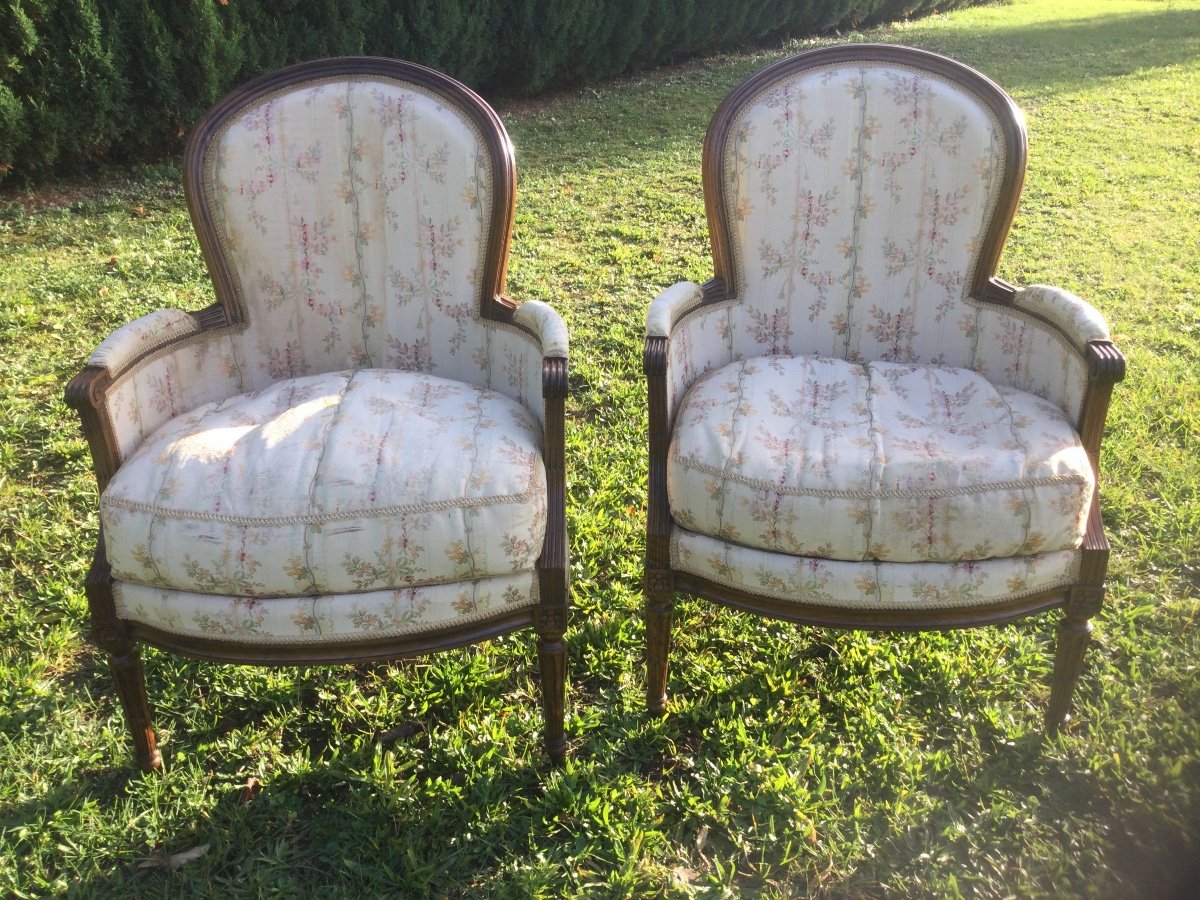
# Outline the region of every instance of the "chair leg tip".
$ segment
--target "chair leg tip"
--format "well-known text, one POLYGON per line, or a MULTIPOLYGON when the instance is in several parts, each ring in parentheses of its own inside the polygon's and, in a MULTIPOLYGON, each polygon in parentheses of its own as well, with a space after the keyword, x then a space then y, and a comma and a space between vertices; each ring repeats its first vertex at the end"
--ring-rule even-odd
POLYGON ((545 743, 545 751, 550 760, 551 764, 553 768, 561 768, 565 766, 566 758, 566 737, 555 740, 547 740, 545 743))
POLYGON ((161 770, 163 765, 161 754, 156 748, 149 754, 144 756, 140 755, 137 761, 141 771, 147 773, 161 770))
POLYGON ((1066 730, 1071 718, 1068 713, 1055 713, 1048 711, 1044 720, 1044 732, 1049 737, 1054 737, 1066 730))

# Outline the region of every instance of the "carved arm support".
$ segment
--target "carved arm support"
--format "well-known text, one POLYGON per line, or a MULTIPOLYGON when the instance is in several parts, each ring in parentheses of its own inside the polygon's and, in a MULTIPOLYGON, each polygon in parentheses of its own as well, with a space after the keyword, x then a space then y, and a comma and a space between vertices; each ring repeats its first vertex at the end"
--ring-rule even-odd
POLYGON ((565 524, 565 402, 567 394, 569 342, 567 327, 558 312, 542 301, 530 300, 521 304, 512 315, 514 323, 533 333, 540 343, 542 354, 542 386, 544 433, 544 458, 547 482, 547 529, 539 566, 541 605, 536 615, 541 623, 539 627, 560 631, 566 626, 567 586, 569 577, 567 539, 565 524))
POLYGON ((213 307, 194 314, 172 309, 156 311, 124 325, 102 341, 89 359, 86 367, 67 384, 65 402, 78 412, 92 455, 99 488, 102 492, 122 461, 135 449, 147 433, 180 410, 178 406, 205 392, 205 380, 196 369, 200 348, 215 336, 211 333, 225 324, 223 316, 215 315, 213 307))

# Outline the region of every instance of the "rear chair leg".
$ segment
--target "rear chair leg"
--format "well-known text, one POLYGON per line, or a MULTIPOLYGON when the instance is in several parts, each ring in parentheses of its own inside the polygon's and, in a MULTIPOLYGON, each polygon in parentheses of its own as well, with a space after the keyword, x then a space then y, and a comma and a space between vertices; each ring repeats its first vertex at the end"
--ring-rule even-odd
POLYGON ((674 581, 669 570, 651 570, 646 572, 644 583, 646 627, 646 682, 648 711, 653 716, 661 716, 665 714, 669 650, 674 598, 674 581))

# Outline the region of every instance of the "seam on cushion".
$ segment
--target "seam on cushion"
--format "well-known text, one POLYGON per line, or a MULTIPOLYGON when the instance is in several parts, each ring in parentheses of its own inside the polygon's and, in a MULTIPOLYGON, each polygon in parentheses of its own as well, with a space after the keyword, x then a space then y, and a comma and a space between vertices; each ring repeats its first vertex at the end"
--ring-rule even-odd
MULTIPOLYGON (((472 431, 472 450, 467 480, 467 485, 471 484, 478 468, 480 447, 480 433, 482 429, 482 421, 484 417, 484 409, 480 399, 480 395, 475 393, 475 413, 472 431)), ((469 511, 464 511, 462 515, 464 542, 468 565, 467 574, 473 574, 477 571, 474 549, 472 545, 473 531, 469 511)))
MULTIPOLYGON (((153 551, 155 526, 158 520, 165 517, 153 512, 151 520, 147 523, 146 538, 146 556, 149 561, 155 577, 161 585, 169 582, 163 574, 158 565, 158 555, 153 551)), ((164 472, 162 477, 155 489, 155 499, 161 497, 165 486, 171 477, 174 467, 175 455, 171 454, 169 461, 163 466, 164 472)), ((107 499, 108 505, 128 509, 127 500, 122 497, 112 497, 107 499)), ((204 412, 200 417, 200 422, 219 410, 225 401, 221 401, 204 412)), ((175 416, 167 420, 167 423, 179 417, 175 416)), ((135 385, 135 395, 139 393, 135 385)), ((157 508, 157 504, 150 504, 157 508)), ((180 415, 189 415, 185 412, 180 415)))
MULTIPOLYGON (((1030 456, 1026 443, 1022 440, 1021 435, 1016 425, 1015 415, 1007 395, 998 389, 993 388, 997 396, 1003 404, 1009 421, 1009 429, 1015 443, 1021 448, 1023 464, 1027 469, 1030 456)), ((1024 507, 1024 535, 1022 546, 1028 546, 1032 522, 1032 510, 1034 498, 1026 495, 1024 507)))
MULTIPOLYGON (((307 636, 283 636, 259 633, 246 636, 236 635, 219 635, 220 639, 243 644, 263 643, 282 644, 354 644, 369 640, 409 634, 418 634, 453 628, 461 624, 484 620, 508 611, 536 606, 541 602, 538 578, 534 576, 531 580, 528 600, 518 603, 505 603, 500 607, 425 624, 418 627, 347 633, 331 637, 321 635, 307 636)), ((165 623, 144 622, 165 632, 187 636, 200 636, 197 629, 172 628, 165 623)), ((315 619, 316 604, 323 599, 342 598, 357 596, 353 594, 330 594, 312 598, 315 619)), ((297 598, 288 597, 254 598, 266 602, 275 600, 290 602, 297 598)), ((434 587, 458 584, 462 582, 446 582, 428 586, 434 587)), ((398 593, 417 588, 398 588, 387 592, 398 593)), ((120 598, 119 586, 122 582, 115 582, 114 593, 120 598)), ((191 592, 168 588, 173 593, 186 594, 191 592)), ((121 616, 136 621, 144 621, 125 615, 121 616)), ((472 583, 476 585, 487 579, 479 579, 472 583)), ((156 586, 146 586, 155 589, 161 589, 156 586)), ((123 613, 129 611, 118 609, 123 613)))
POLYGON ((519 493, 477 498, 460 498, 394 506, 371 510, 347 511, 315 515, 264 517, 246 517, 205 513, 183 510, 176 510, 147 503, 126 500, 122 498, 110 500, 111 504, 130 511, 183 519, 211 521, 251 527, 266 527, 292 525, 311 525, 358 519, 374 519, 425 512, 443 511, 453 509, 482 507, 495 504, 514 503, 525 503, 537 493, 533 489, 519 493))
MULTIPOLYGON (((725 523, 725 506, 728 496, 725 485, 729 480, 740 481, 739 477, 732 473, 733 460, 736 450, 738 433, 737 428, 738 420, 742 417, 741 412, 745 394, 745 383, 747 362, 743 360, 739 365, 736 399, 731 422, 729 451, 722 470, 716 470, 714 466, 712 471, 705 474, 715 474, 723 480, 718 494, 719 498, 717 513, 717 533, 721 534, 725 523)), ((681 464, 685 458, 679 457, 681 464)))
MULTIPOLYGON (((770 482, 730 473, 727 480, 760 490, 771 491, 797 496, 809 496, 833 499, 917 499, 972 495, 984 493, 1063 484, 1087 484, 1086 478, 1070 475, 1046 476, 1034 479, 991 483, 980 485, 922 490, 891 490, 859 491, 783 486, 770 482)), ((724 470, 700 462, 689 456, 677 456, 676 460, 679 464, 705 474, 721 477, 724 470)))
MULTIPOLYGON (((882 451, 882 435, 876 427, 873 400, 873 383, 871 366, 868 364, 861 367, 866 380, 865 398, 866 402, 868 434, 871 439, 871 457, 868 468, 868 482, 871 492, 882 491, 882 461, 884 457, 882 451)), ((867 497, 867 518, 863 556, 864 560, 869 559, 877 510, 873 498, 867 497)))
MULTIPOLYGON (((351 372, 339 393, 337 404, 334 408, 321 439, 321 448, 316 461, 307 494, 307 509, 314 509, 315 493, 320 482, 322 465, 332 441, 332 437, 340 414, 344 407, 347 397, 358 372, 351 372)), ((315 580, 315 571, 311 556, 312 546, 310 540, 310 522, 304 522, 302 541, 304 556, 305 570, 314 588, 321 589, 315 580)))

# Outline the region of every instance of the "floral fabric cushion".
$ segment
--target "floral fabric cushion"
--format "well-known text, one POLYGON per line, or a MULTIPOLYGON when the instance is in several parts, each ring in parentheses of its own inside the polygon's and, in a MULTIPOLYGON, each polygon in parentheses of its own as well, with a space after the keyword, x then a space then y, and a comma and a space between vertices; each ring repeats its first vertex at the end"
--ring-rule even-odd
POLYGON ((675 527, 671 544, 672 567, 678 572, 687 572, 742 591, 801 604, 864 609, 923 609, 986 606, 1014 600, 1068 586, 1077 580, 1081 550, 1066 550, 1028 556, 944 564, 928 562, 909 563, 835 560, 792 556, 738 545, 675 527))
POLYGON ((107 555, 117 581, 202 593, 249 597, 289 597, 387 590, 472 580, 533 570, 544 540, 546 489, 539 423, 527 408, 494 392, 427 374, 368 369, 336 372, 282 381, 262 390, 203 405, 168 421, 148 438, 114 476, 100 500, 107 555))
POLYGON ((969 370, 924 365, 875 362, 864 365, 818 356, 774 356, 735 361, 698 379, 682 402, 668 459, 668 489, 672 513, 682 528, 744 546, 793 555, 857 561, 944 562, 1033 555, 1078 547, 1083 536, 1093 488, 1092 467, 1077 435, 1058 407, 1034 395, 991 383, 969 370))
POLYGON ((484 619, 538 603, 537 572, 528 571, 476 581, 349 594, 305 597, 247 598, 195 593, 116 581, 113 589, 118 615, 173 634, 251 643, 348 643, 412 634, 484 619))

